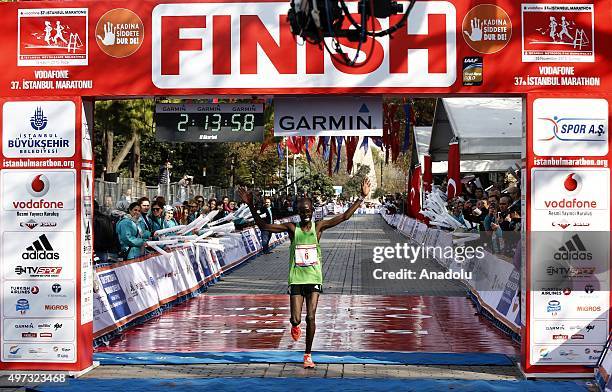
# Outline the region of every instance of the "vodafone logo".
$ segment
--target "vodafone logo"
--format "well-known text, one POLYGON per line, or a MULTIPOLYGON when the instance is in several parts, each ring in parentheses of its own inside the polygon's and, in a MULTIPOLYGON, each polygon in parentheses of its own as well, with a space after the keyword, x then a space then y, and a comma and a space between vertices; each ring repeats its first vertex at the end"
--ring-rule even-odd
POLYGON ((50 183, 48 178, 43 174, 36 174, 31 176, 26 184, 26 188, 29 194, 35 197, 41 197, 47 194, 50 187, 50 183))
POLYGON ((579 174, 574 173, 570 173, 565 179, 563 184, 565 191, 569 194, 573 195, 577 194, 581 191, 582 187, 582 179, 579 174))

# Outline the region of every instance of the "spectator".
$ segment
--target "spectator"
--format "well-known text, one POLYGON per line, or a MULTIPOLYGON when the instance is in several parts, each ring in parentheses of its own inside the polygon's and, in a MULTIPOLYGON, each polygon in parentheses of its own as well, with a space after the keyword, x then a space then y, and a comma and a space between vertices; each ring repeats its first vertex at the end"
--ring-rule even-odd
POLYGON ((131 188, 126 188, 122 193, 120 199, 120 201, 125 201, 129 203, 133 202, 132 201, 132 192, 131 188))
POLYGON ((237 210, 236 202, 232 200, 232 201, 229 202, 229 208, 231 212, 233 212, 237 210))
POLYGON ((170 184, 171 180, 171 174, 170 170, 172 167, 170 161, 166 161, 164 165, 160 166, 159 171, 158 177, 160 186, 161 185, 166 185, 170 184))
POLYGON ((107 215, 110 215, 113 209, 113 199, 111 195, 106 195, 104 198, 104 203, 102 209, 101 207, 101 212, 107 215))
POLYGON ((150 237, 150 232, 144 231, 142 229, 137 223, 141 216, 140 205, 136 202, 130 204, 128 208, 129 214, 123 217, 117 224, 117 228, 116 228, 121 248, 119 256, 125 259, 133 259, 142 256, 144 252, 144 244, 150 237))
POLYGON ((155 197, 154 202, 156 202, 159 206, 163 207, 167 204, 164 196, 159 195, 155 197))
POLYGON ((94 200, 94 217, 93 221, 94 243, 94 253, 102 263, 107 262, 111 253, 116 252, 115 236, 113 224, 110 217, 102 212, 98 202, 94 200))
POLYGON ((518 207, 519 211, 520 209, 520 200, 521 194, 520 189, 514 186, 512 186, 508 189, 508 193, 511 199, 511 204, 509 208, 514 208, 518 207))
MULTIPOLYGON (((273 218, 271 206, 271 199, 265 196, 262 211, 261 210, 258 212, 265 214, 264 221, 271 224, 273 223, 273 218)), ((270 231, 261 230, 261 234, 263 251, 266 254, 271 253, 269 249, 269 242, 271 235, 270 231)))
POLYGON ((452 214, 453 218, 463 225, 466 225, 466 223, 462 213, 463 208, 463 204, 460 200, 456 200, 453 206, 452 214))
POLYGON ((149 211, 151 206, 150 201, 147 197, 141 197, 137 202, 139 203, 141 214, 141 218, 138 223, 144 231, 153 232, 151 223, 149 215, 149 211))
POLYGON ((190 199, 188 205, 188 214, 186 222, 188 224, 192 222, 199 216, 199 212, 198 205, 195 199, 190 199))
POLYGON ((179 189, 179 200, 187 200, 189 192, 189 187, 192 185, 193 181, 193 176, 188 176, 190 175, 185 174, 182 179, 178 181, 179 189))
POLYGON ((231 212, 231 210, 229 204, 230 200, 228 196, 224 196, 222 199, 222 209, 224 213, 223 216, 225 216, 231 212))
POLYGON ((205 206, 205 199, 203 196, 199 195, 198 195, 194 197, 194 199, 198 206, 198 212, 199 210, 200 214, 203 214, 207 212, 205 206))
POLYGON ((474 192, 475 198, 477 200, 483 200, 484 198, 484 192, 482 188, 478 187, 479 188, 476 188, 474 192))
POLYGON ((509 196, 501 196, 499 203, 499 215, 500 219, 499 223, 503 231, 513 231, 510 226, 511 220, 509 208, 511 200, 509 196))
POLYGON ((499 224, 499 217, 496 205, 491 205, 489 208, 489 212, 484 221, 484 227, 487 232, 490 233, 492 242, 492 249, 494 253, 500 253, 503 248, 503 233, 501 228, 499 224))
POLYGON ((152 235, 158 230, 163 229, 163 215, 164 207, 157 202, 153 202, 151 209, 151 215, 150 213, 149 218, 151 225, 151 229, 150 231, 152 235))
POLYGON ((163 209, 163 220, 162 227, 163 229, 170 228, 177 226, 177 222, 174 218, 174 212, 173 208, 169 206, 165 206, 163 209))
POLYGON ((499 199, 498 197, 494 195, 490 195, 488 198, 488 207, 494 206, 497 209, 499 206, 499 199))

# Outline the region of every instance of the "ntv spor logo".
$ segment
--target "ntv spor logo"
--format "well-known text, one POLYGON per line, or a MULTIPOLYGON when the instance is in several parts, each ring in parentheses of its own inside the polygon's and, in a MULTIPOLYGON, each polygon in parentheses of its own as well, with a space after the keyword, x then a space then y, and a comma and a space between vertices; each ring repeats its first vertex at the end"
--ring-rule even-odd
POLYGON ((607 130, 606 123, 607 119, 603 118, 589 118, 575 117, 561 118, 556 116, 552 117, 541 117, 537 119, 551 123, 546 128, 549 134, 537 140, 542 141, 551 141, 555 139, 565 142, 573 142, 577 141, 586 142, 607 142, 607 130))
POLYGON ((48 120, 43 111, 41 107, 37 107, 34 114, 30 119, 30 123, 33 129, 37 131, 41 131, 47 126, 48 120))

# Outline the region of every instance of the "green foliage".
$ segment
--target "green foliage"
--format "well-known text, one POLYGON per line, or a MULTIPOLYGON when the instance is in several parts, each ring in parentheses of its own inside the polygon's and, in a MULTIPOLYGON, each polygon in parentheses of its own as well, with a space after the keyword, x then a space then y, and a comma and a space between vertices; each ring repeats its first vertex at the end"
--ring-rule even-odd
POLYGON ((331 178, 325 174, 320 173, 316 172, 312 172, 305 175, 300 184, 300 188, 308 194, 314 197, 320 195, 323 200, 330 199, 334 198, 335 192, 333 187, 333 183, 331 178))
POLYGON ((387 194, 386 190, 380 187, 377 187, 372 196, 374 198, 372 199, 376 199, 385 198, 383 197, 387 194))
POLYGON ((356 197, 361 195, 361 184, 364 178, 367 177, 370 172, 370 167, 365 165, 357 164, 357 170, 354 176, 349 179, 344 185, 342 194, 344 198, 356 197))

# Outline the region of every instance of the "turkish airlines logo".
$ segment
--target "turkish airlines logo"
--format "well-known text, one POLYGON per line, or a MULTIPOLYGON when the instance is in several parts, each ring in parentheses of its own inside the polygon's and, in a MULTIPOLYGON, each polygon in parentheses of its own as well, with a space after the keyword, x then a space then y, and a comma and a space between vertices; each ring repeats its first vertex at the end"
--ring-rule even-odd
MULTIPOLYGON (((457 74, 456 60, 457 21, 455 5, 447 1, 416 2, 406 24, 395 32, 392 37, 375 38, 368 36, 363 44, 339 38, 339 43, 349 51, 359 50, 358 67, 348 66, 321 48, 307 43, 299 44, 291 32, 287 16, 287 4, 283 2, 258 2, 247 12, 244 3, 194 3, 186 7, 181 4, 159 4, 152 10, 152 83, 159 88, 310 88, 314 86, 326 88, 401 87, 449 87, 455 82, 457 74)), ((387 19, 371 19, 374 30, 381 30, 400 21, 404 15, 394 15, 387 19)), ((358 19, 357 2, 348 2, 349 10, 358 19)), ((351 28, 349 20, 345 19, 343 28, 351 28)))
POLYGON ((50 186, 49 179, 43 174, 36 174, 31 177, 26 185, 27 192, 34 197, 41 197, 47 194, 49 190, 50 186))

